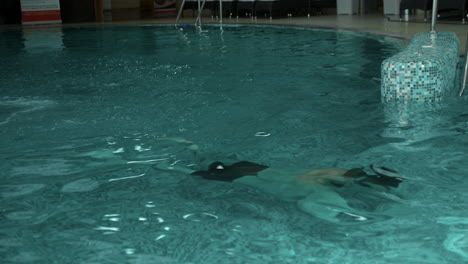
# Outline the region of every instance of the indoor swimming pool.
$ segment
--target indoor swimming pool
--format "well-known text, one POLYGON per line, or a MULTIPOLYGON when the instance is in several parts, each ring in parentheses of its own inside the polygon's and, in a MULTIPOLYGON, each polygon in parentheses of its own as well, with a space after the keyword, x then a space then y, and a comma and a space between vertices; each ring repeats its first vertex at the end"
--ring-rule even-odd
POLYGON ((0 29, 0 158, 0 257, 2 263, 106 264, 111 263, 149 264, 156 263, 323 264, 464 263, 468 261, 468 151, 468 97, 456 98, 456 90, 441 102, 429 104, 382 104, 380 96, 380 66, 382 61, 398 52, 408 44, 405 40, 356 32, 267 26, 205 26, 201 33, 191 27, 176 29, 172 26, 136 25, 132 26, 95 26, 22 29, 0 29), (245 160, 277 168, 364 168, 371 175, 370 165, 383 166, 396 170, 405 181, 396 189, 384 191, 358 186, 334 188, 352 207, 368 213, 368 217, 342 217, 335 222, 325 221, 299 209, 296 198, 286 199, 243 184, 207 180, 176 172, 158 170, 157 165, 165 162, 182 167, 199 169, 203 162, 245 160), (162 138, 178 138, 174 140, 155 140, 162 138), (186 145, 182 139, 194 142, 186 145))

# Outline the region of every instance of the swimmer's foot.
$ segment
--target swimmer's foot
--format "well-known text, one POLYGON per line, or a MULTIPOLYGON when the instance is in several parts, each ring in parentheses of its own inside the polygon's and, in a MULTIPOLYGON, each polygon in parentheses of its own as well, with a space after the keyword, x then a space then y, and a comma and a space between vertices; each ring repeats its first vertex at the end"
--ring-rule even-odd
POLYGON ((172 165, 171 164, 166 162, 162 162, 152 166, 154 169, 164 171, 171 171, 188 174, 191 174, 196 171, 188 168, 180 166, 172 165))
POLYGON ((376 174, 380 176, 395 177, 400 177, 399 173, 398 173, 395 171, 385 167, 376 167, 373 165, 370 166, 370 167, 376 174))
POLYGON ((364 181, 369 181, 369 183, 372 183, 377 184, 383 186, 387 186, 397 188, 404 180, 396 171, 383 167, 376 167, 372 165, 371 164, 371 168, 377 175, 372 178, 368 178, 364 181))
POLYGON ((389 216, 378 214, 371 213, 361 214, 352 213, 344 211, 341 211, 336 217, 336 218, 339 222, 336 223, 343 225, 350 225, 369 224, 375 222, 379 222, 390 219, 392 218, 389 216))

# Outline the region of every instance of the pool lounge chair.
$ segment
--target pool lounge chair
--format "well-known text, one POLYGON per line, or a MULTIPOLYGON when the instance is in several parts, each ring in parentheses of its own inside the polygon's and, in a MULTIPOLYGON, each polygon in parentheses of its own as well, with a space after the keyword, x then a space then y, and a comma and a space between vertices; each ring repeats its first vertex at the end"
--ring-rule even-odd
POLYGON ((321 8, 336 8, 336 0, 272 0, 256 0, 255 11, 267 11, 272 17, 273 10, 285 10, 289 14, 296 14, 299 9, 307 9, 310 16, 311 12, 311 9, 314 8, 321 10, 321 8))
MULTIPOLYGON (((223 10, 224 14, 230 16, 232 16, 234 13, 236 9, 237 0, 222 0, 223 10)), ((219 11, 219 6, 218 8, 219 11)), ((219 1, 218 4, 219 5, 219 1)))
MULTIPOLYGON (((232 16, 235 11, 237 0, 222 0, 223 17, 228 16, 232 16)), ((219 0, 211 0, 211 2, 212 2, 210 7, 212 12, 212 16, 219 16, 220 4, 219 0)), ((209 0, 207 0, 207 6, 209 0)))
MULTIPOLYGON (((195 17, 196 17, 198 8, 198 0, 186 0, 185 7, 184 5, 184 10, 187 9, 192 9, 192 16, 195 17)), ((219 0, 206 0, 206 2, 204 8, 205 9, 209 9, 211 10, 211 14, 213 17, 215 13, 215 9, 219 0)), ((201 0, 201 4, 203 1, 204 0, 201 0)))
POLYGON ((309 10, 308 13, 311 14, 311 8, 317 8, 321 13, 322 8, 336 8, 337 6, 337 1, 335 0, 308 0, 309 5, 308 10, 309 10))
POLYGON ((275 2, 280 2, 280 0, 256 0, 255 9, 255 16, 257 16, 257 12, 262 11, 266 11, 269 15, 270 18, 272 18, 273 14, 272 15, 273 10, 273 6, 275 2))
POLYGON ((282 0, 277 2, 275 8, 281 8, 287 10, 287 13, 293 15, 293 14, 297 14, 299 10, 304 8, 308 8, 309 4, 309 0, 282 0))
POLYGON ((466 11, 468 0, 443 0, 438 2, 438 10, 439 14, 445 11, 449 11, 454 10, 460 14, 462 18, 463 23, 464 22, 466 18, 466 11))
POLYGON ((402 16, 404 12, 404 10, 409 9, 409 10, 416 9, 420 9, 424 10, 424 20, 427 21, 427 16, 428 10, 432 10, 432 4, 433 4, 432 0, 402 0, 400 4, 400 20, 402 20, 402 16))
POLYGON ((254 14, 255 0, 237 0, 236 15, 239 16, 239 12, 241 11, 245 11, 246 16, 253 16, 254 14))

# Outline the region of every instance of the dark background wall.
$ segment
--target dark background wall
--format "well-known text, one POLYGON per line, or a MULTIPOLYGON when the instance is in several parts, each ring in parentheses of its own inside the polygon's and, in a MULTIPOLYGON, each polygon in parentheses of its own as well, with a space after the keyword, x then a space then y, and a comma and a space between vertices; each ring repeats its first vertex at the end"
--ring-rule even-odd
MULTIPOLYGON (((95 6, 94 0, 60 0, 61 11, 62 21, 65 23, 88 22, 96 21, 95 6)), ((0 0, 0 24, 21 24, 21 5, 20 0, 0 0)))
POLYGON ((20 0, 0 0, 0 24, 17 24, 21 23, 21 7, 20 0))
POLYGON ((91 22, 96 21, 95 8, 94 0, 60 0, 61 12, 62 19, 63 23, 91 22))

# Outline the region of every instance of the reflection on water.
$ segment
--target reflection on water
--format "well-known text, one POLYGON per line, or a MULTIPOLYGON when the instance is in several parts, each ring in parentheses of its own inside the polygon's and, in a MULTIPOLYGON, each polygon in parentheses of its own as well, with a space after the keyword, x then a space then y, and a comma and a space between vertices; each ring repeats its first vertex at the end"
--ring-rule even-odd
POLYGON ((40 99, 36 98, 14 98, 4 97, 0 99, 0 126, 4 125, 10 122, 12 118, 13 118, 19 115, 25 114, 29 112, 37 111, 54 105, 54 101, 40 99))
POLYGON ((53 52, 61 51, 64 47, 63 40, 63 32, 61 27, 55 27, 51 28, 25 28, 22 30, 24 42, 24 50, 30 53, 53 52))

